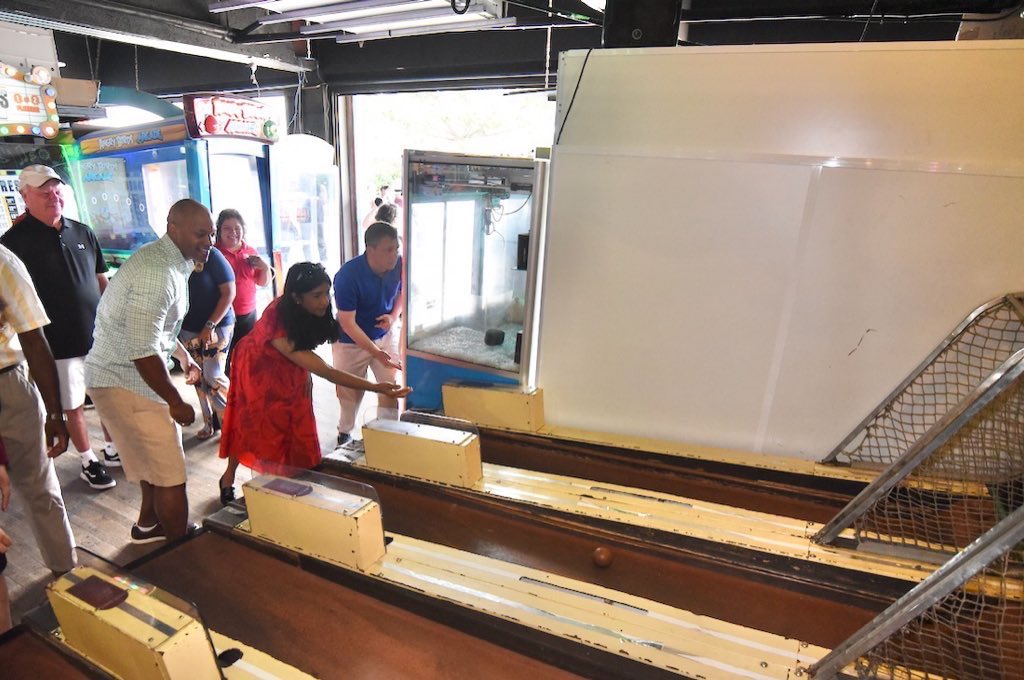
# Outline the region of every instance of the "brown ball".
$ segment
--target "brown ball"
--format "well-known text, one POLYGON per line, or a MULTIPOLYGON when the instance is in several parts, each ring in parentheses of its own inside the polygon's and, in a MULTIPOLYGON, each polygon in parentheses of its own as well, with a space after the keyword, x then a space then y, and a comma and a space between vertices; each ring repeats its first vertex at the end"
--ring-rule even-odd
POLYGON ((611 550, 606 547, 602 546, 595 549, 592 554, 593 563, 598 567, 605 568, 612 564, 614 556, 611 550))

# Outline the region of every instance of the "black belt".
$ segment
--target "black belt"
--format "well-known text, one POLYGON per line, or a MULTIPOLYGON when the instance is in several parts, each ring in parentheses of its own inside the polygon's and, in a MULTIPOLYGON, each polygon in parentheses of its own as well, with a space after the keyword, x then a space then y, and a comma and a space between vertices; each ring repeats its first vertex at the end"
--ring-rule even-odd
POLYGON ((0 375, 7 373, 14 370, 20 366, 21 362, 15 364, 1 368, 0 369, 0 375))

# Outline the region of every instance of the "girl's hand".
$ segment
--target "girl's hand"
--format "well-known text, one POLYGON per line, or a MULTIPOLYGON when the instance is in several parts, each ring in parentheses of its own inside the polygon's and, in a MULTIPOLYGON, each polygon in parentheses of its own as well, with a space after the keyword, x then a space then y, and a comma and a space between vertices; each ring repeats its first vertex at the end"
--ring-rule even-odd
POLYGON ((412 392, 412 388, 408 387, 404 387, 400 385, 392 383, 377 383, 374 391, 392 398, 402 398, 412 392))
POLYGON ((13 545, 13 540, 5 533, 3 529, 0 529, 0 554, 4 554, 11 545, 13 545))
POLYGON ((202 379, 202 370, 198 363, 194 362, 189 356, 188 364, 185 369, 186 383, 188 385, 195 385, 200 383, 202 379))

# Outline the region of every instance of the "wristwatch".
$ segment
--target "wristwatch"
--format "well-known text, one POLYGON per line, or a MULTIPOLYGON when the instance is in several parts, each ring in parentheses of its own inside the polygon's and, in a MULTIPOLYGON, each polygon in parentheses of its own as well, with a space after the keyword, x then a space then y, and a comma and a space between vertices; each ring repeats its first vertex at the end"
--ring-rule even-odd
POLYGON ((213 322, 209 320, 207 320, 204 324, 206 328, 211 329, 211 330, 216 328, 216 324, 213 322))

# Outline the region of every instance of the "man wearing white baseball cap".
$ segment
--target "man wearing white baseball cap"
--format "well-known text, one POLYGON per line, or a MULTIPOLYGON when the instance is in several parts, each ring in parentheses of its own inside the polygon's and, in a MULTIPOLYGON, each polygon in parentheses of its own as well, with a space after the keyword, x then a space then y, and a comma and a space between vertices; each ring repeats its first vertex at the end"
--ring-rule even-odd
POLYGON ((37 164, 28 166, 22 170, 19 176, 19 189, 26 186, 37 187, 42 187, 51 179, 56 180, 63 185, 64 180, 55 170, 48 166, 37 164))
MULTIPOLYGON (((85 391, 84 358, 92 345, 96 311, 101 294, 107 284, 107 266, 95 235, 88 226, 63 216, 65 183, 60 175, 50 166, 36 164, 24 168, 19 175, 19 190, 25 202, 26 211, 0 239, 1 243, 17 255, 25 265, 51 323, 43 329, 55 357, 60 378, 61 398, 73 449, 80 455, 82 466, 80 477, 93 489, 108 489, 116 484, 92 450, 84 414, 85 391)), ((104 453, 106 466, 120 466, 119 456, 109 450, 104 453)))

